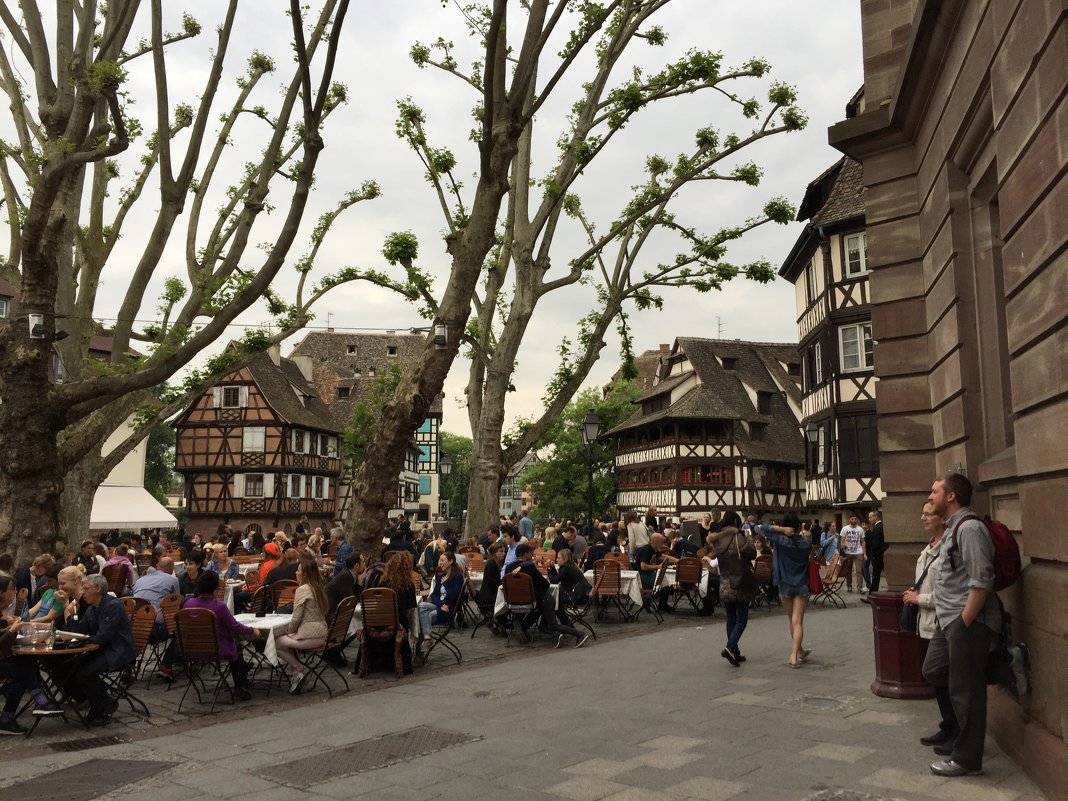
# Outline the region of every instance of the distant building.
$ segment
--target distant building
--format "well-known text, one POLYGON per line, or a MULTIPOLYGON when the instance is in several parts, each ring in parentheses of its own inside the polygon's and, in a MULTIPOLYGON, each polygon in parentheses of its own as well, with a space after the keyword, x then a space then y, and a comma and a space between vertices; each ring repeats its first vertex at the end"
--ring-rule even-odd
MULTIPOLYGON (((350 425, 357 405, 378 378, 382 377, 394 365, 402 367, 415 358, 425 343, 425 336, 391 331, 379 333, 342 333, 329 330, 309 332, 292 350, 289 358, 306 365, 317 394, 326 407, 339 431, 344 431, 350 425)), ((440 494, 438 468, 442 406, 440 396, 433 401, 430 411, 414 437, 414 454, 408 454, 406 466, 398 477, 398 505, 392 512, 403 511, 425 522, 438 512, 440 494), (410 470, 410 459, 414 455, 416 470, 410 470)), ((347 514, 349 504, 347 482, 341 492, 341 515, 347 514)))
POLYGON ((509 516, 513 514, 517 516, 524 510, 528 510, 532 508, 533 495, 523 484, 521 480, 522 473, 530 466, 540 463, 540 459, 535 452, 530 451, 511 467, 502 482, 499 495, 499 514, 509 516))
POLYGON ((794 283, 801 362, 803 367, 801 424, 806 434, 806 494, 808 504, 840 522, 845 509, 862 513, 881 504, 875 372, 861 164, 845 156, 808 185, 797 219, 808 222, 779 271, 779 275, 794 283))
MULTIPOLYGON (((662 356, 670 353, 671 344, 660 344, 659 348, 647 350, 634 357, 634 365, 636 376, 633 380, 636 386, 643 391, 652 387, 662 356)), ((623 380, 623 370, 621 366, 613 375, 603 389, 605 396, 614 385, 623 380)))
POLYGON ((789 511, 806 512, 804 475, 805 451, 799 426, 801 391, 799 385, 801 369, 795 345, 679 337, 669 352, 661 355, 653 384, 635 403, 640 408, 623 423, 605 434, 616 441, 617 506, 621 511, 656 506, 660 515, 690 519, 714 509, 776 515, 789 511))
POLYGON ((292 532, 302 515, 307 515, 314 526, 331 527, 336 519, 336 493, 340 473, 339 430, 297 362, 280 357, 278 346, 256 356, 247 366, 224 376, 201 394, 176 420, 176 471, 185 476, 186 529, 212 535, 222 522, 244 532, 278 530, 292 532))

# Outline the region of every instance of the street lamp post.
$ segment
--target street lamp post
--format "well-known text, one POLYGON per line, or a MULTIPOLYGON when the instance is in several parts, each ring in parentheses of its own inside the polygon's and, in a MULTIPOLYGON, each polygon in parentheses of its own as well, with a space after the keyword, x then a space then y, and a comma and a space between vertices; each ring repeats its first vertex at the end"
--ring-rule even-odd
POLYGON ((593 409, 589 409, 584 417, 581 430, 582 440, 587 450, 588 464, 588 511, 586 536, 591 537, 593 533, 593 512, 594 508, 593 487, 593 470, 592 453, 593 445, 599 435, 600 421, 598 416, 593 409))
MULTIPOLYGON (((453 463, 451 458, 447 454, 443 454, 438 462, 439 472, 442 478, 442 488, 444 488, 444 479, 447 479, 451 474, 453 467, 453 463)), ((451 519, 451 504, 449 504, 446 520, 451 519)))

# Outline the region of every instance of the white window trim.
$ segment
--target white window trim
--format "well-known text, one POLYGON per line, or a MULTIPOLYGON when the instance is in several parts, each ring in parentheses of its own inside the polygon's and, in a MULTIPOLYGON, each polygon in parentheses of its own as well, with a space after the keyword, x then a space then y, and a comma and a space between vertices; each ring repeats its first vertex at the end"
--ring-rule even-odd
POLYGON ((818 429, 818 443, 817 474, 822 474, 827 472, 826 467, 826 457, 825 434, 826 430, 825 426, 820 425, 818 429))
POLYGON ((275 493, 274 481, 275 477, 273 473, 265 473, 263 476, 263 498, 272 498, 275 493))
POLYGON ((222 385, 213 388, 213 404, 215 408, 246 408, 248 405, 248 398, 249 388, 246 386, 232 385, 222 385), (238 406, 224 406, 225 389, 238 389, 238 406))
POLYGON ((845 278, 853 278, 865 275, 870 271, 867 265, 866 248, 866 231, 843 236, 844 256, 843 271, 845 278), (850 248, 849 241, 854 237, 859 238, 859 249, 860 258, 859 269, 853 270, 850 269, 849 254, 850 248))
POLYGON ((243 497, 262 498, 268 497, 267 492, 267 484, 268 474, 258 473, 251 473, 240 476, 243 487, 243 497), (262 476, 262 486, 263 490, 261 495, 249 496, 247 492, 248 488, 247 483, 247 477, 254 475, 262 476))
POLYGON ((0 319, 9 319, 11 303, 9 298, 4 297, 0 299, 0 319))
POLYGON ((303 436, 303 443, 300 450, 297 447, 297 435, 306 433, 299 429, 293 429, 291 433, 291 448, 293 453, 298 454, 302 454, 306 453, 307 443, 307 437, 303 436))
POLYGON ((870 322, 841 326, 838 330, 839 356, 840 369, 844 373, 860 372, 872 369, 873 363, 865 364, 866 353, 864 329, 868 329, 867 339, 871 339, 870 322), (844 351, 844 333, 855 329, 857 337, 857 346, 858 366, 850 367, 846 366, 846 359, 844 351))
POLYGON ((815 379, 814 386, 820 385, 823 381, 823 364, 821 343, 817 342, 814 345, 814 357, 815 379))
POLYGON ((239 473, 234 475, 234 489, 232 494, 234 498, 244 498, 244 483, 245 475, 239 473))

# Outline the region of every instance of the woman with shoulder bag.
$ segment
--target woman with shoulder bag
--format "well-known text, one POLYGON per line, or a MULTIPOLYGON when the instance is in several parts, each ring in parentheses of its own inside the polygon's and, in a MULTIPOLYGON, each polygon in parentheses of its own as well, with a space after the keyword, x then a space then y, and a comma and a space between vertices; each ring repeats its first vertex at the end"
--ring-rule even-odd
POLYGON ((756 550, 750 538, 733 525, 728 525, 719 532, 709 535, 718 560, 720 579, 719 597, 724 607, 726 619, 727 642, 720 655, 736 668, 746 659, 739 651, 739 643, 747 625, 749 604, 755 597, 758 588, 752 565, 756 550))
MULTIPOLYGON (((929 543, 917 559, 914 585, 903 593, 904 607, 902 614, 902 628, 913 631, 923 639, 929 640, 934 636, 936 625, 934 589, 940 561, 940 545, 944 530, 944 520, 933 512, 932 504, 928 503, 922 508, 921 523, 930 537, 929 543), (909 622, 907 618, 912 610, 917 612, 914 628, 908 628, 909 622)), ((959 732, 959 725, 950 699, 948 686, 935 686, 935 695, 941 716, 939 731, 935 734, 921 738, 921 744, 935 746, 936 753, 943 755, 951 754, 953 742, 959 732)))

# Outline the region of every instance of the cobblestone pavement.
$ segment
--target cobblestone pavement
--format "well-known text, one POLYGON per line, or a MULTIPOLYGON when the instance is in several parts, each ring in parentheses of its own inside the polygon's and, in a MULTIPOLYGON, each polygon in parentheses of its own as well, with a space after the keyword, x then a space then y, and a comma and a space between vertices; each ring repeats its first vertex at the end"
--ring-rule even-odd
POLYGON ((153 760, 162 763, 151 778, 106 774, 90 798, 165 801, 208 798, 271 801, 334 799, 548 799, 552 801, 660 801, 664 799, 810 801, 1040 801, 1043 797, 989 740, 984 776, 952 780, 933 777, 927 767, 936 757, 917 742, 938 719, 934 701, 897 701, 875 697, 868 689, 873 676, 871 612, 851 599, 847 610, 814 610, 805 622, 812 659, 801 670, 786 669, 787 629, 781 610, 753 612, 742 646, 749 660, 736 670, 718 656, 724 640, 722 616, 695 619, 681 615, 663 626, 598 626, 599 641, 589 648, 554 650, 547 641, 530 649, 510 648, 480 630, 473 643, 462 636, 465 660, 460 668, 431 667, 401 681, 375 679, 327 703, 325 692, 291 699, 278 693, 247 707, 224 707, 213 716, 153 717, 149 727, 111 726, 102 733, 137 737, 133 741, 74 753, 52 753, 57 724, 30 740, 4 738, 0 755, 0 799, 45 801, 37 786, 23 783, 70 767, 89 782, 112 766, 153 760))

